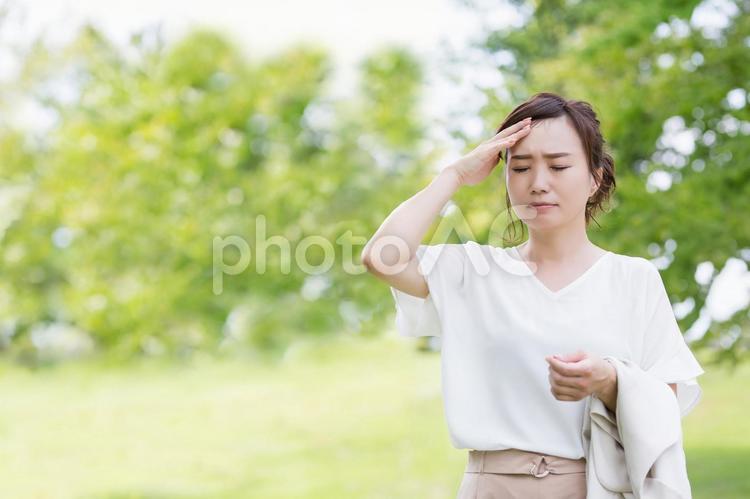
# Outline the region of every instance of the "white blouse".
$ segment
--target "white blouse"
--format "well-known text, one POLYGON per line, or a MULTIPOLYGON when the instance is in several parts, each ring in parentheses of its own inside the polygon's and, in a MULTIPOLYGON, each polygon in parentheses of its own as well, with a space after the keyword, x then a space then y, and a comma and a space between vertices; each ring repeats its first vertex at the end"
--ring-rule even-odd
POLYGON ((514 448, 575 459, 584 457, 581 434, 585 401, 558 401, 551 392, 546 355, 575 353, 579 349, 602 357, 607 355, 630 360, 666 383, 677 383, 677 400, 682 418, 691 411, 703 394, 696 378, 704 372, 682 336, 658 269, 648 259, 607 252, 574 281, 558 291, 551 291, 533 273, 514 247, 502 248, 469 242, 462 244, 419 245, 416 256, 431 293, 424 299, 390 288, 396 304, 396 327, 401 336, 441 336, 442 389, 446 419, 452 445, 459 449, 490 450, 514 448))

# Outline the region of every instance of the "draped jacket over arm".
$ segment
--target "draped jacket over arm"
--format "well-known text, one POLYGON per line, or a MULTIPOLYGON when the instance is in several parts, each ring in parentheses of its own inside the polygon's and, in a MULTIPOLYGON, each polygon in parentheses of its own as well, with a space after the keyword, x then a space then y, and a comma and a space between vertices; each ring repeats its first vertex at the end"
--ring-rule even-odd
POLYGON ((587 499, 691 499, 691 488, 689 483, 683 446, 680 408, 673 391, 663 380, 642 369, 632 361, 606 356, 616 366, 618 381, 617 405, 615 413, 609 410, 599 398, 593 396, 587 396, 581 436, 587 464, 587 499))

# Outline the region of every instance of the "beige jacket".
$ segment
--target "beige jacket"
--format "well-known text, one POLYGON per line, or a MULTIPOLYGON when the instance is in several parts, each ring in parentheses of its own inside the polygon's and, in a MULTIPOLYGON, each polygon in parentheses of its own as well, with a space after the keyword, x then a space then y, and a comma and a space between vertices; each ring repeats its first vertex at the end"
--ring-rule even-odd
POLYGON ((674 392, 666 383, 646 372, 633 362, 604 356, 617 368, 618 388, 616 410, 614 414, 595 396, 587 396, 583 421, 582 438, 586 463, 587 481, 587 499, 691 499, 691 494, 682 439, 681 415, 674 392))

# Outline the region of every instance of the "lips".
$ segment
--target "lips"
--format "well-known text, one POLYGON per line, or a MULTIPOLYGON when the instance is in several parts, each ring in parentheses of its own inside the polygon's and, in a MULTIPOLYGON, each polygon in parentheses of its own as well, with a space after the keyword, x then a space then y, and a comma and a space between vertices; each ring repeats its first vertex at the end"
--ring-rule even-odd
POLYGON ((534 202, 536 203, 530 203, 531 206, 536 206, 534 207, 543 206, 556 206, 556 204, 552 203, 538 203, 534 202))

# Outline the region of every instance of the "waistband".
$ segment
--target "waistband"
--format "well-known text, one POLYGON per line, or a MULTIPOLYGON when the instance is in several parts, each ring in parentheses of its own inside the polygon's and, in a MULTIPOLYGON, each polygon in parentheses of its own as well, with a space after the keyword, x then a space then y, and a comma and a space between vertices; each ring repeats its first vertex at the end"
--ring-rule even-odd
POLYGON ((580 473, 586 471, 586 459, 582 458, 576 460, 557 456, 553 456, 517 449, 506 449, 489 451, 470 450, 465 471, 470 472, 500 473, 507 474, 529 474, 539 478, 543 477, 549 474, 559 474, 580 473))

